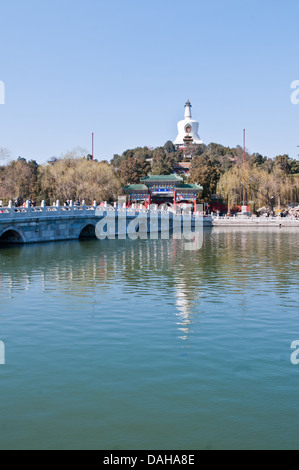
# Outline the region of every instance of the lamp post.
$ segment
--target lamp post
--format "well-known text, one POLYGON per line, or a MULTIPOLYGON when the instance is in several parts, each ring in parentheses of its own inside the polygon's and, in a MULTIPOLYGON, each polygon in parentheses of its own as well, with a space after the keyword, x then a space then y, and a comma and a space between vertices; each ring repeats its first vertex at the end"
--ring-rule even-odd
POLYGON ((92 133, 92 162, 94 159, 94 133, 92 133))
POLYGON ((243 129, 243 208, 245 205, 245 129, 243 129))

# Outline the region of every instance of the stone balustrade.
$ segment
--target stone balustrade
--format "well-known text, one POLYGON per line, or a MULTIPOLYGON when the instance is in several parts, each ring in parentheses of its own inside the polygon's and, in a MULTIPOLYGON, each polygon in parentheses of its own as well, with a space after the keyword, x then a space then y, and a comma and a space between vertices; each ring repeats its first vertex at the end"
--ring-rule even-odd
POLYGON ((133 204, 128 209, 125 204, 121 204, 113 203, 113 205, 106 203, 99 205, 94 201, 93 205, 86 205, 84 200, 80 205, 75 205, 71 200, 69 205, 61 205, 60 201, 56 201, 52 206, 46 206, 43 200, 40 206, 31 206, 29 201, 26 201, 25 206, 19 207, 14 207, 12 201, 9 202, 8 206, 3 206, 0 200, 0 222, 10 218, 16 220, 21 219, 31 219, 47 217, 57 218, 58 217, 94 216, 98 215, 102 212, 116 212, 114 211, 120 212, 124 211, 129 215, 133 215, 140 212, 163 213, 176 212, 169 208, 159 209, 158 205, 153 204, 146 209, 142 204, 133 204))
POLYGON ((58 200, 54 205, 50 206, 46 206, 44 201, 42 201, 41 206, 30 206, 29 200, 28 202, 27 200, 25 206, 19 207, 14 207, 12 201, 9 202, 8 206, 2 206, 1 201, 0 202, 0 222, 6 219, 22 219, 20 218, 32 219, 44 217, 70 217, 86 215, 91 216, 96 213, 97 205, 95 201, 92 206, 86 205, 84 200, 80 206, 74 205, 71 200, 70 206, 61 206, 58 200))

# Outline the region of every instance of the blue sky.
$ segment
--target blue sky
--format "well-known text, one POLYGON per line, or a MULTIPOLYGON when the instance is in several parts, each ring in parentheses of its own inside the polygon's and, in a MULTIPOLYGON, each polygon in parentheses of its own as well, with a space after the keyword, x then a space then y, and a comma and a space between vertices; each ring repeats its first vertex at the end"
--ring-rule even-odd
POLYGON ((12 158, 20 156, 36 159, 40 164, 53 156, 58 156, 78 146, 91 152, 91 133, 95 132, 95 157, 110 160, 114 154, 138 146, 157 146, 176 138, 176 122, 183 117, 185 100, 189 98, 192 104, 193 117, 199 121, 199 135, 205 143, 215 142, 231 146, 242 145, 242 129, 246 128, 246 146, 250 152, 259 152, 270 157, 287 152, 293 159, 299 152, 298 124, 299 120, 299 106, 291 103, 291 81, 299 79, 298 61, 299 55, 298 25, 299 5, 297 0, 203 1, 153 0, 149 2, 110 0, 53 0, 49 2, 37 0, 11 0, 0 3, 0 78, 5 84, 5 104, 0 106, 0 146, 10 149, 12 158))

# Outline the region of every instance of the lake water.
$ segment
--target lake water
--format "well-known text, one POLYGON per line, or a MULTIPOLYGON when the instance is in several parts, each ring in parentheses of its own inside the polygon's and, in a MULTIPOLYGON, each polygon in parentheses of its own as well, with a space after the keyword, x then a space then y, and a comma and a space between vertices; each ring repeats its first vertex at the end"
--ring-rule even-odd
POLYGON ((207 449, 252 449, 299 448, 297 433, 299 413, 299 366, 291 363, 291 342, 299 338, 299 287, 298 232, 294 229, 245 229, 217 227, 205 230, 203 248, 196 251, 184 251, 181 240, 104 240, 76 241, 0 248, 0 339, 5 345, 5 364, 0 366, 0 449, 177 449, 184 450, 207 449))

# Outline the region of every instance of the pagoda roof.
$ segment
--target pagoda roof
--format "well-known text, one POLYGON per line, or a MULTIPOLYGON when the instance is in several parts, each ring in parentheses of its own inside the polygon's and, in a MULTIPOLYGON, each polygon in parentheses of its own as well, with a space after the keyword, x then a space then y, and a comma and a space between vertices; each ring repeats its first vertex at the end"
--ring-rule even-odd
POLYGON ((182 178, 175 174, 172 174, 168 175, 149 175, 146 177, 140 179, 140 181, 142 181, 146 183, 151 182, 182 182, 183 180, 182 178))
POLYGON ((131 191, 148 191, 148 187, 146 185, 142 184, 131 184, 124 187, 124 190, 131 191))

